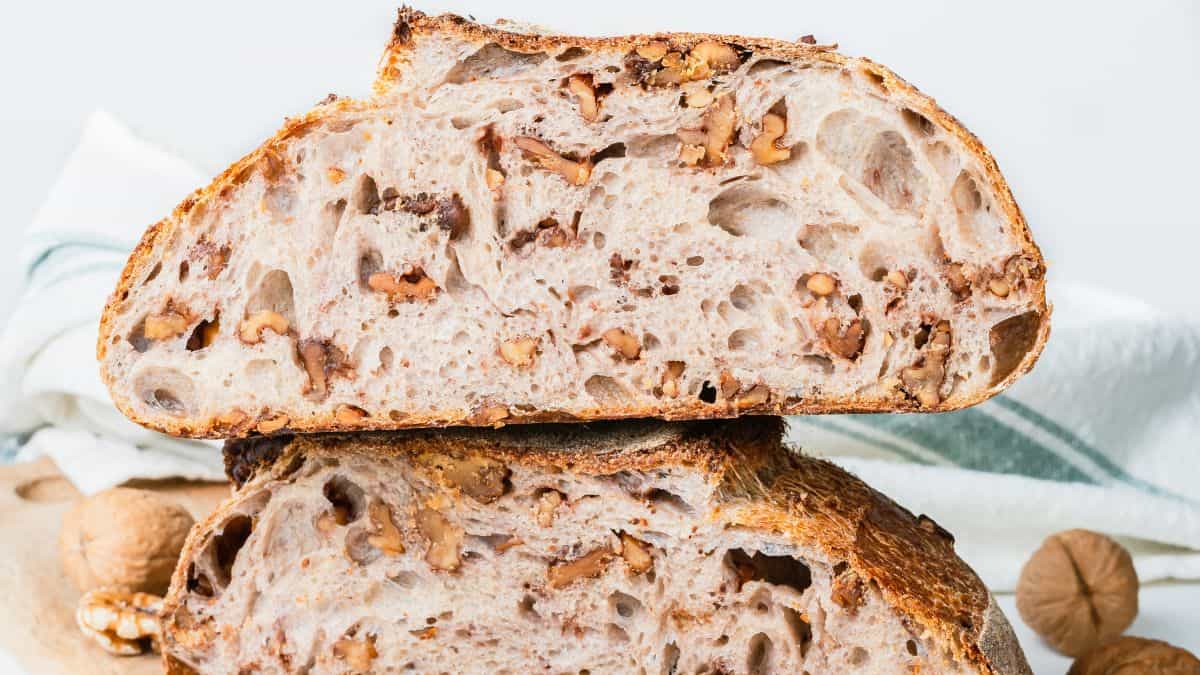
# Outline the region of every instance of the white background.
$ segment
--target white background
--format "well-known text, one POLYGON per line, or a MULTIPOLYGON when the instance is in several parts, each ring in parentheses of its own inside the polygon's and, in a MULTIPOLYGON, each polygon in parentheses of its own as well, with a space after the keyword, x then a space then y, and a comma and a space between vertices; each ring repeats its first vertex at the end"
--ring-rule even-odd
MULTIPOLYGON (((1197 257, 1200 250, 1200 3, 1149 1, 1132 3, 968 2, 669 2, 641 1, 423 3, 426 12, 449 10, 490 21, 500 15, 574 33, 609 34, 673 29, 763 35, 794 39, 806 33, 887 64, 962 120, 993 151, 1050 262, 1052 279, 1080 281, 1128 293, 1179 314, 1200 315, 1197 257)), ((17 288, 16 243, 75 142, 86 114, 97 106, 108 108, 137 132, 215 174, 279 126, 284 116, 305 110, 329 92, 358 97, 368 92, 378 57, 389 36, 395 8, 391 2, 264 2, 216 0, 182 3, 155 1, 24 3, 0 20, 0 237, 0 317, 6 314, 17 288)), ((1040 672, 1064 672, 1065 664, 1028 638, 1025 645, 1040 672)), ((1143 612, 1143 634, 1167 637, 1182 626, 1143 612)), ((1148 590, 1155 602, 1184 617, 1200 612, 1169 601, 1177 593, 1162 587, 1148 590)))

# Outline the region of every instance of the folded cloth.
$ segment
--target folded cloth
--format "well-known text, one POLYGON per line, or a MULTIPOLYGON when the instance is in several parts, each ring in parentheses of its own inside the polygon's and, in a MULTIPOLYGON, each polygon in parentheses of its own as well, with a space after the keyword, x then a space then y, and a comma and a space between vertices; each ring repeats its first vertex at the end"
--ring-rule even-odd
POLYGON ((1159 312, 1139 301, 1069 284, 1051 286, 1053 335, 1035 369, 1003 394, 967 410, 933 415, 854 415, 792 418, 792 438, 811 452, 826 455, 910 509, 927 514, 957 536, 957 548, 993 590, 1013 589, 1022 563, 1049 533, 1078 526, 1115 535, 1130 548, 1141 580, 1200 579, 1200 442, 1200 322, 1159 312))
POLYGON ((100 379, 94 353, 99 314, 130 252, 147 226, 163 216, 183 197, 204 182, 204 176, 184 162, 139 139, 109 115, 99 110, 88 118, 80 142, 24 237, 21 255, 26 285, 0 338, 0 434, 33 435, 17 457, 24 459, 43 454, 51 456, 70 480, 84 493, 92 493, 133 478, 174 476, 208 480, 223 479, 220 457, 211 443, 179 440, 138 427, 115 410, 100 379))
MULTIPOLYGON (((1021 564, 1047 534, 1068 527, 1084 527, 1113 534, 1130 546, 1142 580, 1200 578, 1200 464, 1195 459, 1200 412, 1200 323, 1162 314, 1143 303, 1072 285, 1053 285, 1054 335, 1036 369, 1004 394, 969 410, 933 415, 852 415, 791 418, 791 437, 810 452, 830 457, 913 511, 925 513, 956 534, 958 550, 994 590, 1013 589, 1021 564)), ((141 231, 204 180, 183 162, 139 140, 105 113, 92 114, 82 140, 28 234, 24 254, 28 286, 0 342, 0 431, 34 433, 21 455, 49 454, 85 493, 138 477, 221 478, 220 458, 211 444, 172 439, 131 424, 112 407, 94 364, 94 346, 99 310, 141 231)))

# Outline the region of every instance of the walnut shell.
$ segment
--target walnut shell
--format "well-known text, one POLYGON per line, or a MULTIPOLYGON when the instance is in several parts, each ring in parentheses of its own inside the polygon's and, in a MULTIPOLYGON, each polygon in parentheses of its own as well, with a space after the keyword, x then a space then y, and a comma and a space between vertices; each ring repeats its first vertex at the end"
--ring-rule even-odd
POLYGON ((188 532, 194 522, 188 511, 167 497, 151 491, 128 488, 114 488, 79 501, 65 514, 59 538, 59 548, 63 569, 82 592, 102 587, 129 592, 145 592, 160 595, 165 593, 188 532))
POLYGON ((1076 660, 1068 671, 1068 675, 1133 675, 1143 673, 1154 673, 1158 675, 1200 675, 1200 659, 1185 649, 1179 648, 1162 641, 1126 636, 1114 640, 1076 660))
POLYGON ((1138 580, 1129 553, 1111 538, 1090 531, 1075 528, 1049 536, 1022 568, 1017 587, 1017 608, 1023 620, 1056 650, 1067 655, 1077 657, 1118 636, 1132 623, 1138 611, 1138 580))

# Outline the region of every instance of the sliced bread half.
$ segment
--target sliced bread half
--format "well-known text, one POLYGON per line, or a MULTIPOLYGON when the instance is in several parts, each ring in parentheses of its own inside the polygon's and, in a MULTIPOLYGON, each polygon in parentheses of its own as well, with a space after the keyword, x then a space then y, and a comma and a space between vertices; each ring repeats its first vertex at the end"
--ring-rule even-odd
POLYGON ((162 646, 169 672, 309 672, 874 673, 1029 673, 1024 656, 1006 620, 978 578, 954 553, 952 537, 928 518, 914 516, 832 464, 797 454, 782 445, 778 417, 723 422, 672 423, 645 421, 513 426, 499 431, 466 429, 278 437, 227 443, 230 473, 245 485, 190 535, 165 602, 162 646))
POLYGON ((521 33, 404 10, 382 63, 375 95, 367 100, 330 99, 285 127, 150 229, 135 251, 104 313, 97 353, 116 404, 136 422, 180 436, 227 437, 284 430, 319 431, 630 417, 703 418, 743 414, 956 409, 984 400, 1030 369, 1049 331, 1042 258, 995 163, 977 139, 930 99, 878 64, 808 43, 687 33, 596 39, 521 33))

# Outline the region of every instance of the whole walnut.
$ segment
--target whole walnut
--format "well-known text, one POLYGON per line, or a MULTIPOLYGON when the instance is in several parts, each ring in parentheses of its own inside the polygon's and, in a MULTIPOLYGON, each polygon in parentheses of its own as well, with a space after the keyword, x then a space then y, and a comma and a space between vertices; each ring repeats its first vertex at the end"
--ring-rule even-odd
POLYGON ((1078 657, 1122 633, 1136 617, 1138 608, 1138 580, 1129 553, 1111 538, 1088 530, 1074 529, 1049 536, 1022 568, 1017 587, 1017 608, 1023 620, 1055 649, 1066 655, 1078 657))
POLYGON ((165 496, 151 491, 128 488, 113 488, 79 501, 65 514, 59 539, 60 555, 65 572, 82 592, 102 587, 122 591, 164 594, 186 538, 194 520, 184 508, 165 496))
POLYGON ((1152 672, 1157 675, 1200 675, 1200 659, 1185 649, 1179 648, 1162 641, 1126 636, 1107 643, 1075 661, 1067 675, 1135 675, 1152 672))

